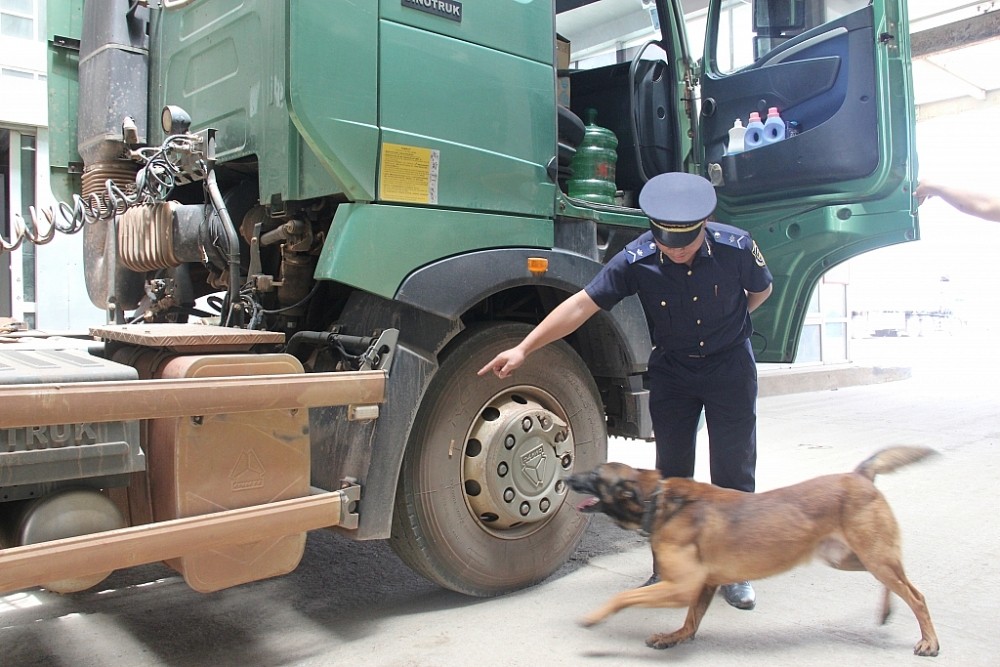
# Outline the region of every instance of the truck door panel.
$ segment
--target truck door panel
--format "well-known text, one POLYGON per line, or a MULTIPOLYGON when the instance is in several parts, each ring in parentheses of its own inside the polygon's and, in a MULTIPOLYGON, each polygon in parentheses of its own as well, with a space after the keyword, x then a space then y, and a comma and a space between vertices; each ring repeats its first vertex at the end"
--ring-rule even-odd
POLYGON ((807 4, 783 0, 754 0, 740 5, 710 0, 700 85, 701 100, 698 134, 704 174, 716 184, 719 202, 714 219, 748 230, 757 242, 775 279, 772 297, 753 317, 757 361, 794 361, 808 303, 816 284, 828 269, 870 250, 919 238, 913 189, 916 178, 913 99, 905 0, 811 0, 807 4), (766 116, 769 107, 777 107, 784 122, 797 121, 801 132, 782 140, 728 155, 728 132, 738 117, 746 125, 751 111, 766 116), (803 13, 787 24, 773 12, 803 13))
POLYGON ((878 141, 849 141, 849 136, 878 137, 878 111, 876 100, 873 15, 870 6, 790 39, 747 69, 724 77, 706 76, 702 82, 703 107, 702 128, 708 162, 718 162, 723 169, 720 193, 732 196, 759 193, 762 183, 790 188, 810 188, 821 192, 824 185, 869 176, 879 166, 880 154, 878 141), (724 158, 728 133, 736 118, 746 119, 750 111, 758 111, 764 119, 768 107, 777 107, 785 121, 798 121, 803 132, 778 144, 724 158))

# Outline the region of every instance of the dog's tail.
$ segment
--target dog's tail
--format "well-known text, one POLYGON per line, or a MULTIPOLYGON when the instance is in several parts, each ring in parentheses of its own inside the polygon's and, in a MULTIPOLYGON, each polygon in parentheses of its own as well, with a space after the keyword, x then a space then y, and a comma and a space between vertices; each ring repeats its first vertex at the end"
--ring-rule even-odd
POLYGON ((854 472, 862 475, 873 482, 876 475, 891 473, 904 466, 917 462, 937 453, 936 450, 926 447, 898 446, 881 450, 858 465, 854 472))

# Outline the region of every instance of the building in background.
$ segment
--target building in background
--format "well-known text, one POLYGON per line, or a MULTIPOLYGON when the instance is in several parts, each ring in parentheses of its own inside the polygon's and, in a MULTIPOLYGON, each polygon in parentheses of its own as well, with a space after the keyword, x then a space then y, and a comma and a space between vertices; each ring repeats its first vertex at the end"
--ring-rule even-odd
MULTIPOLYGON (((0 166, 0 229, 5 239, 10 239, 13 216, 27 214, 27 205, 35 203, 36 192, 40 189, 38 163, 39 137, 41 133, 43 146, 47 117, 46 88, 46 35, 44 22, 45 0, 0 0, 0 91, 0 166)), ((35 247, 24 243, 17 251, 0 255, 0 317, 8 317, 31 324, 35 324, 37 296, 35 247)))
MULTIPOLYGON (((46 16, 47 0, 0 0, 0 159, 0 234, 10 241, 15 216, 29 217, 29 207, 46 208, 53 206, 48 167, 47 63, 48 59, 46 16)), ((103 323, 104 314, 94 308, 87 297, 83 279, 81 235, 67 236, 58 234, 52 242, 42 246, 24 243, 12 253, 0 253, 0 316, 52 331, 103 323)))

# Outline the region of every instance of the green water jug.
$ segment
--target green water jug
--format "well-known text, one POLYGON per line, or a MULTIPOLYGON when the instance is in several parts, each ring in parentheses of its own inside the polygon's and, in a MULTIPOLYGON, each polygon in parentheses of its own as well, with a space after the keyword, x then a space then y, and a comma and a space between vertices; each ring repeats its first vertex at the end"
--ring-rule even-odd
POLYGON ((613 132, 596 124, 597 111, 593 107, 585 111, 586 118, 585 135, 571 162, 572 177, 567 181, 568 196, 597 203, 614 204, 616 191, 615 175, 617 155, 616 150, 618 141, 613 132))

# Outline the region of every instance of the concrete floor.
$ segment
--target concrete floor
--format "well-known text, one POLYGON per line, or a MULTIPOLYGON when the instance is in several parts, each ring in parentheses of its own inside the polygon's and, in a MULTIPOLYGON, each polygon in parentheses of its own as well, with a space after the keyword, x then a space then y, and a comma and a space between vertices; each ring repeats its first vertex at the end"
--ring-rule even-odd
MULTIPOLYGON (((910 653, 919 635, 915 618, 899 600, 887 625, 875 625, 881 587, 866 573, 845 573, 814 564, 756 583, 758 609, 743 613, 715 600, 695 642, 659 652, 644 646, 646 636, 680 626, 683 610, 629 609, 587 630, 575 621, 613 594, 642 583, 651 571, 648 547, 643 539, 596 517, 575 556, 551 579, 531 589, 491 600, 470 599, 438 588, 403 567, 385 542, 355 543, 325 531, 310 535, 304 561, 293 574, 204 596, 187 589, 177 575, 164 566, 149 566, 115 574, 93 592, 63 597, 38 590, 0 597, 0 663, 3 667, 52 666, 293 666, 449 667, 463 665, 518 667, 681 664, 713 666, 940 665, 970 667, 997 665, 1000 648, 1000 521, 1000 393, 996 381, 1000 358, 990 337, 948 337, 865 342, 867 357, 887 366, 905 365, 913 370, 908 380, 761 398, 758 489, 765 490, 817 475, 849 470, 877 449, 895 444, 927 445, 943 455, 877 480, 900 521, 907 575, 925 595, 943 647, 938 658, 917 658, 910 653)), ((652 444, 614 440, 609 457, 644 467, 652 466, 652 444)), ((705 479, 705 456, 700 456, 698 477, 705 479)))

